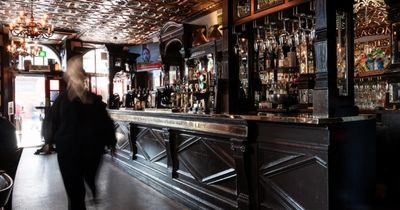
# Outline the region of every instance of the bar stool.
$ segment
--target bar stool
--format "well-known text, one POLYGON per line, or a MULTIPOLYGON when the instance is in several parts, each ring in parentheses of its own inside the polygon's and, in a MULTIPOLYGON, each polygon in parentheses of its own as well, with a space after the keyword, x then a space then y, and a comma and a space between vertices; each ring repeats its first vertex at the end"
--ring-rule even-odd
POLYGON ((10 196, 13 185, 13 181, 10 176, 5 173, 4 171, 0 171, 0 210, 4 210, 4 206, 6 205, 8 200, 10 196))

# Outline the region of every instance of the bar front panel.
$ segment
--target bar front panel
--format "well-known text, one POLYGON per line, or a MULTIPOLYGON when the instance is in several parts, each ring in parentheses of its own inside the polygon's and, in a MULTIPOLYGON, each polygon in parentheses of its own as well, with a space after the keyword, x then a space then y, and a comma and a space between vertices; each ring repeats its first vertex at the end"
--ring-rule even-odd
POLYGON ((241 205, 249 207, 249 200, 248 189, 240 189, 240 183, 246 183, 243 176, 246 172, 243 166, 244 153, 240 149, 243 142, 246 142, 246 138, 238 138, 238 133, 233 132, 229 135, 217 129, 248 130, 245 121, 233 119, 221 119, 215 118, 212 122, 207 122, 210 117, 190 118, 180 115, 160 114, 156 121, 150 121, 154 118, 153 113, 135 112, 127 113, 116 111, 110 111, 117 127, 117 136, 124 136, 119 138, 118 145, 125 145, 128 141, 129 146, 119 148, 117 158, 121 165, 136 177, 166 194, 176 198, 191 207, 210 209, 238 209, 241 205), (216 124, 213 130, 198 130, 194 127, 175 127, 179 124, 195 125, 202 124, 216 124), (122 131, 130 130, 129 134, 121 135, 122 131), (162 122, 175 121, 167 126, 162 122), (243 194, 244 199, 238 199, 238 194, 243 194), (131 120, 139 118, 143 120, 131 120))

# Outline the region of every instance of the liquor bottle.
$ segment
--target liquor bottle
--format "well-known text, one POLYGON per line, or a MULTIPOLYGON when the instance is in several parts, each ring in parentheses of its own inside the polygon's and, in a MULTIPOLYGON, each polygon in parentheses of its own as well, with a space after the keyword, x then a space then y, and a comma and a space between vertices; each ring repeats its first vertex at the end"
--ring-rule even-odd
POLYGON ((283 50, 281 47, 279 50, 278 56, 277 60, 278 58, 278 67, 280 68, 285 67, 285 59, 284 55, 283 50))
POLYGON ((315 67, 314 58, 314 54, 313 47, 310 45, 309 44, 307 51, 307 73, 315 73, 315 67))
POLYGON ((299 60, 300 68, 300 73, 302 74, 306 74, 308 73, 307 64, 308 52, 307 43, 303 41, 299 44, 301 45, 295 49, 297 49, 297 55, 299 60))
POLYGON ((268 50, 265 54, 265 66, 266 70, 273 68, 271 66, 271 54, 268 50))

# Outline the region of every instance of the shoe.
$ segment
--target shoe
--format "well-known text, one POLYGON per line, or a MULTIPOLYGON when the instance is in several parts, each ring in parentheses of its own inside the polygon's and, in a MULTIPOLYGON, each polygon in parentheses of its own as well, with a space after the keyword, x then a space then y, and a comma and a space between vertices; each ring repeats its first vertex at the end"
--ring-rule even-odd
POLYGON ((34 154, 35 155, 39 155, 42 151, 43 153, 42 149, 39 149, 35 151, 34 154))

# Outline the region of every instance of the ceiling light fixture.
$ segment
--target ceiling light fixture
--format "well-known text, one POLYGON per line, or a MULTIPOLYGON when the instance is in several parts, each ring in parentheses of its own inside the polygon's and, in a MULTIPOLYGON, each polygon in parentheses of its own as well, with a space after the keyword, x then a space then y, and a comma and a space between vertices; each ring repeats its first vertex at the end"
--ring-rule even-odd
POLYGON ((46 14, 45 13, 39 23, 36 23, 34 18, 33 11, 33 0, 30 0, 30 16, 29 14, 24 12, 24 11, 19 12, 19 14, 18 19, 9 24, 9 26, 10 32, 12 36, 26 38, 34 39, 37 38, 46 38, 46 39, 50 38, 53 34, 54 30, 54 26, 50 25, 48 22, 48 18, 46 14))
POLYGON ((37 56, 41 50, 39 49, 38 44, 36 41, 32 46, 32 44, 28 44, 25 39, 20 39, 22 40, 18 42, 14 42, 14 40, 11 41, 11 44, 7 46, 7 51, 13 56, 11 57, 24 56, 22 57, 31 56, 37 56))

